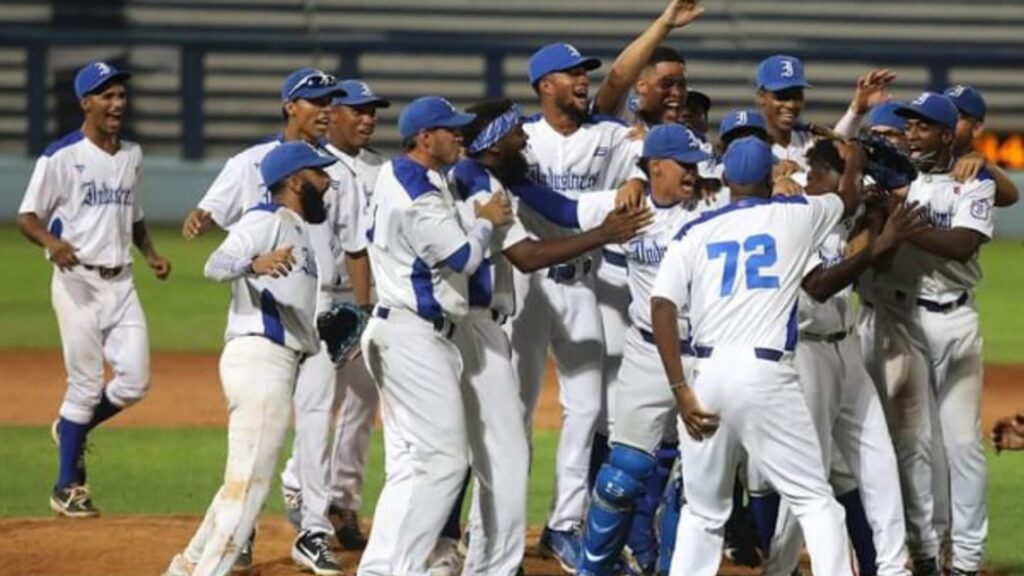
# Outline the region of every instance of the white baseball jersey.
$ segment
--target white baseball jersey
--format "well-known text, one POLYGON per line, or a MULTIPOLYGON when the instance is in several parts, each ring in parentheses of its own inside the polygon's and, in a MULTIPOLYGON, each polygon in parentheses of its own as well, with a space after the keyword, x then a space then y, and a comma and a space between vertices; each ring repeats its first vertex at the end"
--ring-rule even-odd
POLYGON ((778 161, 791 160, 800 166, 801 170, 791 175, 791 178, 801 186, 806 186, 807 182, 807 172, 809 172, 810 168, 806 158, 806 154, 814 144, 814 136, 807 130, 797 127, 791 131, 790 143, 787 147, 780 144, 772 144, 772 154, 778 161))
MULTIPOLYGON (((532 180, 544 184, 568 198, 577 199, 583 192, 614 189, 639 172, 635 164, 642 150, 642 140, 632 140, 627 137, 628 127, 612 117, 595 116, 570 135, 563 135, 554 129, 540 114, 527 118, 523 127, 529 138, 525 154, 530 167, 529 175, 532 180)), ((521 214, 523 222, 529 232, 540 238, 559 238, 572 233, 546 220, 527 206, 523 206, 521 214)))
MULTIPOLYGON (((993 212, 995 193, 995 184, 988 172, 984 170, 977 179, 962 184, 954 180, 950 174, 922 174, 912 183, 906 200, 926 207, 932 226, 939 230, 962 228, 973 230, 990 240, 994 230, 993 212)), ((916 263, 916 270, 921 275, 918 296, 939 303, 954 301, 964 293, 973 289, 982 277, 977 251, 967 262, 961 262, 935 255, 909 243, 903 243, 893 268, 909 259, 916 263)))
POLYGON ((519 206, 518 199, 509 195, 497 178, 483 165, 473 159, 463 159, 448 174, 451 189, 455 194, 461 221, 470 226, 476 219, 473 203, 486 203, 494 192, 504 191, 512 206, 513 218, 511 225, 494 230, 484 263, 469 277, 468 288, 469 306, 473 308, 489 308, 507 315, 514 315, 516 308, 513 274, 514 267, 503 254, 503 250, 530 238, 518 216, 519 206))
MULTIPOLYGON (((823 336, 846 331, 853 326, 854 318, 850 297, 853 290, 852 285, 848 285, 824 302, 819 302, 801 290, 798 306, 799 330, 823 336)), ((856 217, 850 217, 842 220, 829 232, 822 243, 808 261, 806 272, 809 273, 820 265, 828 268, 840 263, 845 256, 848 237, 856 222, 856 217)))
MULTIPOLYGON (((631 324, 643 331, 651 332, 650 299, 652 289, 666 251, 672 240, 685 224, 700 216, 695 202, 679 203, 667 206, 659 206, 648 193, 646 203, 654 213, 654 220, 638 236, 619 246, 626 258, 629 291, 631 300, 628 311, 631 324)), ((617 191, 612 190, 582 196, 578 202, 578 216, 581 228, 587 230, 600 226, 607 215, 614 210, 617 191)), ((681 339, 686 341, 689 331, 685 307, 680 307, 680 319, 679 326, 681 339)))
POLYGON ((702 346, 735 345, 792 351, 797 343, 796 299, 808 259, 838 222, 844 211, 843 203, 836 194, 802 197, 743 198, 717 211, 708 212, 682 228, 666 253, 652 291, 652 297, 666 298, 680 307, 689 306, 692 341, 702 346))
POLYGON ((356 156, 351 156, 329 143, 325 143, 324 148, 340 160, 330 174, 338 179, 338 189, 345 207, 352 205, 346 196, 352 195, 352 201, 357 200, 360 206, 358 219, 340 219, 336 224, 335 237, 339 240, 341 249, 336 252, 336 263, 338 275, 338 287, 343 290, 351 289, 345 268, 344 253, 355 253, 366 249, 366 232, 372 215, 370 211, 374 186, 381 167, 387 160, 384 156, 369 148, 362 148, 356 156))
POLYGON ((372 224, 367 234, 369 242, 369 254, 374 272, 379 303, 385 307, 402 309, 413 312, 426 319, 435 319, 446 315, 458 318, 465 316, 468 310, 468 276, 445 267, 444 262, 467 243, 466 226, 460 219, 453 195, 444 176, 417 163, 406 156, 400 156, 382 166, 374 191, 372 224))
MULTIPOLYGON (((310 231, 310 236, 315 249, 322 291, 319 304, 321 310, 331 305, 330 291, 342 284, 338 261, 345 252, 355 253, 365 249, 365 228, 361 215, 364 209, 357 189, 348 185, 349 180, 345 169, 339 167, 340 162, 323 168, 331 178, 330 187, 323 199, 327 209, 327 219, 323 224, 314 225, 304 222, 310 231)), ((220 227, 228 229, 250 208, 269 201, 269 192, 263 182, 259 167, 266 154, 285 141, 280 136, 250 147, 229 159, 198 204, 199 208, 208 212, 220 227)))
POLYGON ((94 266, 115 267, 131 264, 132 224, 144 218, 140 195, 142 154, 141 148, 133 142, 122 140, 119 150, 111 155, 89 140, 79 129, 50 145, 38 159, 19 210, 21 214, 34 213, 49 229, 53 235, 66 241, 77 249, 76 255, 80 262, 94 266))
POLYGON ((225 341, 244 335, 261 335, 278 344, 304 354, 315 354, 320 348, 314 320, 317 296, 317 263, 308 229, 300 215, 276 203, 265 203, 256 206, 247 212, 231 227, 228 236, 207 261, 204 275, 218 281, 232 280, 232 298, 225 335, 225 341), (251 267, 254 257, 291 245, 295 264, 290 273, 284 277, 256 276, 252 274, 251 267))

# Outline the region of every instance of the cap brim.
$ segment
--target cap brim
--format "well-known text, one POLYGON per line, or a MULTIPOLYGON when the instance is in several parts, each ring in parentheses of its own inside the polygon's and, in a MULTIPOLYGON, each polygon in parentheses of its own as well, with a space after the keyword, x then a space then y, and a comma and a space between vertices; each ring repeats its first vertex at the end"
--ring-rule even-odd
POLYGON ((297 91, 288 100, 293 101, 299 99, 318 99, 328 96, 343 97, 347 95, 346 91, 336 85, 331 86, 326 86, 315 88, 304 88, 297 91))
POLYGON ((950 126, 943 121, 933 116, 926 113, 920 109, 910 106, 904 106, 895 110, 893 113, 897 116, 907 119, 914 119, 923 120, 929 123, 939 125, 951 129, 955 129, 955 126, 950 126))
POLYGON ((675 161, 684 164, 697 164, 704 161, 709 160, 712 156, 708 153, 701 150, 680 154, 672 155, 668 157, 675 161))
POLYGON ((331 156, 322 156, 316 159, 312 159, 308 162, 304 163, 301 169, 314 168, 321 168, 332 165, 338 161, 337 157, 331 156))
POLYGON ((378 97, 368 98, 348 97, 347 95, 335 99, 331 104, 335 106, 360 106, 370 104, 372 104, 378 108, 387 108, 391 106, 390 101, 378 97))
POLYGON ((602 63, 598 58, 592 57, 583 57, 567 65, 548 70, 536 78, 532 83, 535 83, 551 73, 564 72, 579 67, 583 67, 586 71, 591 71, 601 67, 602 63))
POLYGON ((476 114, 456 112, 456 113, 443 121, 438 123, 433 127, 448 128, 455 128, 464 126, 470 123, 476 118, 476 114))
POLYGON ((121 80, 121 81, 129 79, 132 75, 132 73, 124 71, 119 71, 95 83, 82 93, 82 97, 86 96, 95 92, 104 86, 115 81, 121 80))
POLYGON ((778 92, 794 88, 810 88, 813 86, 805 81, 800 82, 790 81, 786 81, 782 82, 777 82, 766 84, 759 87, 770 92, 778 92))

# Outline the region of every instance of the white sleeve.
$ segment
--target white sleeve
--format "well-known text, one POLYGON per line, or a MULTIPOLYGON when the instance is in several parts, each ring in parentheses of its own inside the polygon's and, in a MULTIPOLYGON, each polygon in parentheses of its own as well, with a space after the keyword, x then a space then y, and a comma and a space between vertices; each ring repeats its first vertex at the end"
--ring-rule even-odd
POLYGON ((618 192, 617 190, 609 190, 605 191, 582 193, 577 201, 577 217, 581 231, 587 231, 599 227, 610 212, 615 211, 615 204, 618 192))
POLYGON ((651 298, 658 297, 672 301, 680 310, 688 308, 690 299, 690 280, 689 273, 692 267, 688 261, 688 247, 691 243, 685 237, 680 240, 671 242, 661 263, 651 294, 651 298))
POLYGON ((276 224, 278 220, 261 217, 238 222, 230 231, 227 237, 209 257, 204 268, 204 276, 215 281, 231 281, 250 273, 253 260, 258 256, 270 250, 277 235, 276 224))
POLYGON ((614 136, 615 140, 611 150, 605 185, 609 188, 618 187, 632 178, 643 177, 643 173, 636 165, 637 160, 642 153, 643 139, 632 140, 628 136, 629 131, 626 127, 618 126, 614 136))
POLYGON ((952 228, 967 228, 978 232, 990 239, 994 231, 993 209, 996 189, 994 181, 987 179, 981 180, 974 180, 966 184, 957 197, 951 224, 952 228))
POLYGON ((811 245, 815 251, 824 241, 826 237, 840 221, 845 211, 845 207, 841 198, 836 193, 827 193, 816 196, 804 196, 811 210, 810 221, 812 240, 811 245))
POLYGON ((222 228, 228 228, 240 219, 246 208, 244 187, 248 184, 246 159, 241 155, 236 155, 228 160, 199 203, 197 207, 210 213, 214 221, 222 228))
POLYGON ((34 213, 43 222, 44 226, 48 224, 55 209, 65 198, 67 187, 61 184, 57 164, 50 157, 42 156, 37 161, 19 209, 19 214, 34 213))
POLYGON ((864 116, 857 114, 848 108, 844 114, 834 127, 834 132, 846 138, 851 138, 855 137, 862 123, 864 116))
MULTIPOLYGON (((491 238, 492 252, 501 252, 531 237, 523 225, 518 212, 520 206, 518 199, 507 191, 503 191, 507 199, 512 205, 513 219, 510 225, 493 231, 491 238)), ((489 201, 494 191, 485 192, 480 191, 460 203, 460 212, 465 222, 473 222, 477 220, 473 204, 477 202, 484 204, 489 201)))
POLYGON ((366 221, 368 217, 364 212, 360 193, 357 186, 350 189, 338 191, 338 200, 335 236, 342 251, 352 254, 364 251, 367 247, 366 233, 367 227, 366 221))
MULTIPOLYGON (((403 214, 405 221, 405 230, 414 253, 432 267, 437 267, 467 243, 470 239, 456 220, 455 214, 443 199, 439 192, 424 194, 416 198, 408 209, 403 214)), ((487 243, 490 240, 488 232, 487 243)))

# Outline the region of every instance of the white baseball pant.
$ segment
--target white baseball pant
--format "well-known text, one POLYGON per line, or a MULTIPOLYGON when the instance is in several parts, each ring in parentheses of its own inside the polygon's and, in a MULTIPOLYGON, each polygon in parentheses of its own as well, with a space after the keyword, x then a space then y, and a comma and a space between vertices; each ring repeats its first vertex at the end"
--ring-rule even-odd
POLYGON ((595 290, 600 312, 604 341, 605 354, 602 369, 602 383, 604 394, 601 413, 598 420, 597 433, 607 438, 611 436, 615 419, 615 411, 614 406, 618 395, 616 391, 620 384, 619 374, 623 359, 626 333, 630 326, 628 308, 631 300, 628 283, 627 270, 624 266, 609 262, 606 256, 597 267, 595 290))
POLYGON ((720 417, 719 429, 710 437, 697 442, 680 427, 680 446, 687 503, 682 510, 670 572, 672 576, 712 576, 717 573, 721 560, 725 524, 731 512, 736 468, 745 449, 751 467, 756 467, 792 508, 806 536, 814 574, 852 575, 849 547, 844 524, 844 512, 833 496, 821 458, 822 451, 791 360, 786 356, 780 362, 758 359, 751 348, 716 346, 710 357, 698 360, 692 387, 702 406, 720 417))
POLYGON ((528 429, 532 428, 532 417, 537 404, 550 345, 559 379, 559 398, 563 414, 562 426, 556 458, 554 500, 546 525, 553 530, 570 530, 583 523, 587 500, 587 476, 594 435, 601 409, 603 391, 601 378, 604 353, 604 339, 594 287, 594 278, 589 276, 561 283, 546 277, 542 272, 526 275, 516 272, 516 289, 518 294, 525 294, 524 301, 511 325, 513 360, 522 388, 522 397, 527 411, 528 429))
POLYGON ((475 309, 458 325, 453 340, 461 352, 464 365, 462 391, 467 421, 474 485, 470 524, 470 542, 463 574, 476 575, 514 576, 522 564, 525 549, 529 464, 529 448, 524 407, 520 395, 520 388, 512 365, 510 340, 489 310, 475 309))
POLYGON ((379 390, 384 428, 386 480, 378 501, 369 540, 358 567, 358 576, 425 576, 428 570, 427 561, 462 486, 469 463, 469 443, 460 381, 463 368, 460 352, 447 335, 413 313, 391 308, 387 319, 376 317, 370 320, 361 340, 364 360, 379 390))
POLYGON ((933 384, 948 469, 950 504, 950 530, 953 546, 953 567, 965 571, 981 570, 988 526, 987 495, 987 471, 981 426, 981 408, 983 377, 982 339, 979 328, 977 309, 973 300, 950 311, 942 312, 919 307, 918 314, 921 329, 925 335, 933 379, 933 384))
MULTIPOLYGON (((841 495, 859 486, 866 516, 871 526, 877 557, 877 572, 880 576, 907 575, 906 531, 904 522, 902 497, 892 488, 899 483, 899 473, 895 454, 878 394, 864 366, 859 344, 851 334, 837 342, 815 341, 813 335, 802 335, 796 351, 795 363, 803 393, 822 447, 825 466, 830 470, 836 494, 841 495), (843 471, 852 471, 854 485, 836 486, 837 467, 843 471)), ((774 541, 764 572, 766 576, 791 574, 798 564, 802 538, 781 538, 778 547, 774 541)), ((795 523, 780 520, 780 526, 796 528, 795 523)), ((780 507, 780 517, 790 512, 789 507, 780 507)))
POLYGON ((113 278, 101 278, 99 272, 80 265, 68 271, 54 270, 51 283, 51 298, 60 331, 65 369, 68 375, 67 388, 59 413, 64 418, 77 424, 88 424, 106 388, 107 397, 118 407, 126 407, 144 398, 149 389, 149 348, 146 321, 133 281, 131 267, 127 265, 113 278), (105 385, 104 360, 111 364, 114 379, 105 385))
POLYGON ((897 457, 905 516, 908 550, 914 560, 937 558, 939 544, 933 523, 932 424, 930 413, 929 373, 922 340, 911 320, 912 309, 906 305, 882 299, 861 307, 858 325, 865 365, 877 388, 897 457))
POLYGON ((220 359, 220 374, 228 409, 228 445, 224 483, 217 492, 199 528, 189 543, 184 553, 187 563, 196 565, 192 576, 222 576, 228 574, 255 527, 258 515, 266 500, 273 478, 279 453, 284 443, 291 411, 291 401, 300 359, 299 353, 259 336, 246 336, 232 339, 225 346, 220 359))

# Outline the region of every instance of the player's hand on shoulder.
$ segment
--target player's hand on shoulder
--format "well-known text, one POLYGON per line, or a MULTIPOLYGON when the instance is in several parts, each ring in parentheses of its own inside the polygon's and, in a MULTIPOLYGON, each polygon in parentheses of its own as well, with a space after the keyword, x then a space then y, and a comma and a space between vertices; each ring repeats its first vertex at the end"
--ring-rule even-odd
POLYGON ((645 193, 646 183, 639 179, 630 179, 618 188, 615 201, 615 207, 618 208, 622 207, 635 208, 645 205, 645 193))
POLYGON ((605 244, 618 244, 626 242, 637 235, 653 221, 654 213, 648 206, 644 205, 633 207, 623 205, 618 207, 606 216, 600 228, 604 234, 605 244))
POLYGON ((671 0, 662 14, 660 18, 661 22, 669 28, 677 28, 685 26, 698 18, 704 13, 705 9, 701 4, 700 0, 671 0))
POLYGON ((876 69, 858 78, 854 96, 850 107, 857 115, 865 115, 871 108, 891 99, 887 89, 889 84, 897 78, 889 69, 876 69))
POLYGON ((285 246, 276 250, 262 254, 253 259, 252 266, 253 273, 258 276, 268 275, 275 278, 286 276, 290 273, 295 264, 295 258, 292 253, 292 246, 285 246))
POLYGON ((688 434, 695 440, 700 441, 713 435, 719 426, 719 417, 715 414, 706 411, 701 405, 691 387, 685 385, 675 389, 675 395, 678 409, 688 434))
POLYGON ((981 153, 975 151, 958 158, 954 166, 952 174, 955 180, 961 183, 967 182, 976 178, 980 171, 986 167, 986 160, 981 153))
POLYGON ((495 227, 501 227, 509 224, 513 221, 513 216, 510 202, 503 191, 498 191, 491 195, 486 203, 474 202, 474 210, 476 217, 488 220, 495 227))
POLYGON ((80 263, 76 255, 77 249, 65 240, 55 238, 53 242, 46 246, 49 253, 49 259, 62 271, 67 271, 80 263))
POLYGON ((190 240, 200 235, 209 230, 213 223, 212 216, 210 212, 200 209, 196 209, 189 212, 184 222, 182 230, 182 235, 186 240, 190 240))
POLYGON ((784 176, 773 181, 772 193, 775 195, 792 196, 804 194, 804 189, 794 180, 788 176, 784 176))
POLYGON ((802 170, 799 164, 792 160, 786 159, 775 163, 772 167, 772 177, 773 181, 789 177, 802 170))
POLYGON ((998 454, 1003 450, 1024 450, 1024 415, 1019 414, 1013 417, 1005 417, 998 420, 993 429, 992 434, 992 440, 998 454))
POLYGON ((157 279, 161 280, 165 280, 168 278, 171 271, 171 265, 169 261, 161 256, 155 254, 146 258, 146 263, 154 272, 157 279))

